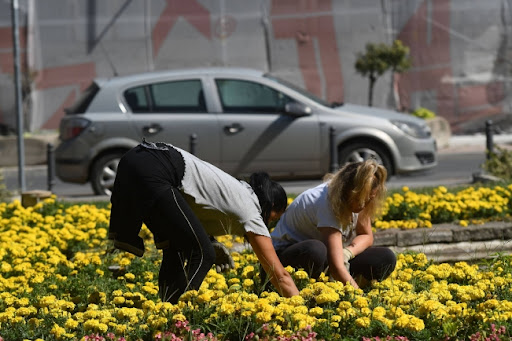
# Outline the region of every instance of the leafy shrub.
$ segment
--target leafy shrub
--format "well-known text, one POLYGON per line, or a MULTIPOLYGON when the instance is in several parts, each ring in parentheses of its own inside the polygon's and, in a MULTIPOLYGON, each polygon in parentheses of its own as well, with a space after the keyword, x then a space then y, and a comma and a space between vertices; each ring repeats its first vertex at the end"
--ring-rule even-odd
POLYGON ((485 162, 483 166, 484 170, 488 172, 493 175, 508 181, 512 180, 512 151, 496 146, 493 152, 489 153, 489 158, 485 162))
POLYGON ((4 178, 2 173, 0 171, 0 202, 6 202, 10 200, 12 195, 8 190, 4 182, 4 178))
POLYGON ((411 113, 414 116, 419 117, 424 119, 428 119, 436 117, 436 114, 432 111, 426 108, 420 107, 416 109, 411 113))

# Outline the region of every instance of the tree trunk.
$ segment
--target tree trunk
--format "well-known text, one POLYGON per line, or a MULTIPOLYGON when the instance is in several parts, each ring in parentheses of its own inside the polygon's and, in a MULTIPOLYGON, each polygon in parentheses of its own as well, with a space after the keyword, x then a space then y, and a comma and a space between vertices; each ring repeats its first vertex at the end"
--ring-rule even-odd
POLYGON ((369 85, 368 100, 368 104, 371 108, 372 107, 373 101, 373 91, 376 78, 372 75, 370 75, 369 78, 369 85))
POLYGON ((396 78, 397 74, 395 69, 391 69, 392 74, 391 78, 392 86, 392 90, 395 107, 397 111, 403 111, 400 96, 398 85, 396 78))

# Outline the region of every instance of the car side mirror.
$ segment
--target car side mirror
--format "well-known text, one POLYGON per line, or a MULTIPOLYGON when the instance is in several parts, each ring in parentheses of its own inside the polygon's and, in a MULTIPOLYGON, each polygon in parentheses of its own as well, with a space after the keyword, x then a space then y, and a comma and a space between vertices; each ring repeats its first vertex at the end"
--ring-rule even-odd
POLYGON ((298 117, 310 115, 312 111, 310 107, 298 102, 290 102, 285 105, 285 111, 286 113, 294 116, 298 116, 298 117))

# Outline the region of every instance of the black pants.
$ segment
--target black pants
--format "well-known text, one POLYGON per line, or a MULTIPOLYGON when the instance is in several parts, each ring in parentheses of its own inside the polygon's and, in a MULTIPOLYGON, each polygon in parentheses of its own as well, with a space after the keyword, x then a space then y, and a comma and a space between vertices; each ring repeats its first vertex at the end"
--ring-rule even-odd
POLYGON ((176 303, 181 295, 188 290, 198 290, 207 273, 214 263, 215 253, 209 237, 202 225, 181 194, 177 189, 172 188, 167 195, 161 196, 144 222, 149 229, 160 232, 165 230, 169 231, 169 247, 163 249, 163 257, 159 273, 159 293, 161 300, 176 303))
MULTIPOLYGON (((113 192, 110 231, 111 237, 121 245, 128 245, 140 249, 138 255, 142 255, 144 246, 141 239, 138 235, 143 221, 152 233, 157 247, 163 250, 163 258, 159 273, 159 293, 162 300, 176 303, 184 291, 199 288, 203 280, 215 261, 215 252, 208 236, 201 223, 178 189, 182 181, 185 165, 181 155, 176 149, 162 150, 154 150, 138 146, 125 154, 120 161, 113 192)), ((132 252, 130 248, 124 250, 132 252)))
MULTIPOLYGON (((327 254, 327 248, 323 242, 316 240, 306 240, 277 251, 278 256, 284 266, 291 266, 297 269, 302 268, 307 272, 311 278, 318 278, 321 273, 326 270, 328 265, 327 254)), ((385 247, 370 247, 358 255, 350 261, 350 274, 355 278, 360 275, 370 281, 375 279, 380 281, 388 277, 393 271, 396 265, 396 257, 393 251, 385 247)))

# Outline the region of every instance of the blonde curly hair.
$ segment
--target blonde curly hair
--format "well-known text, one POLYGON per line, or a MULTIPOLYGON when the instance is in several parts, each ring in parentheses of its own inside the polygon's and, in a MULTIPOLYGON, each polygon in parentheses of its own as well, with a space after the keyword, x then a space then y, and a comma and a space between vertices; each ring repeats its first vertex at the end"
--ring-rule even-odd
POLYGON ((379 208, 382 204, 386 191, 386 186, 387 172, 385 168, 372 159, 361 162, 353 162, 347 164, 334 174, 327 174, 323 180, 328 182, 328 196, 331 208, 342 227, 346 227, 351 222, 352 216, 351 204, 356 203, 361 207, 366 208, 360 213, 361 217, 366 216, 373 218, 379 208))

